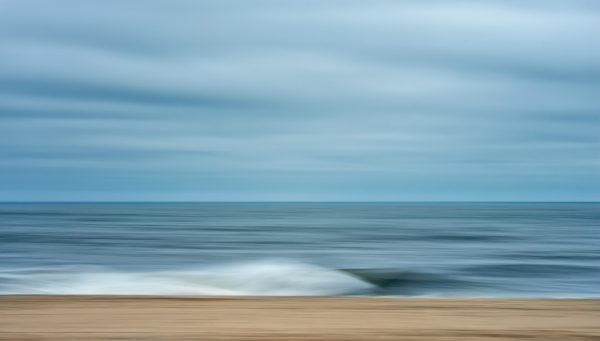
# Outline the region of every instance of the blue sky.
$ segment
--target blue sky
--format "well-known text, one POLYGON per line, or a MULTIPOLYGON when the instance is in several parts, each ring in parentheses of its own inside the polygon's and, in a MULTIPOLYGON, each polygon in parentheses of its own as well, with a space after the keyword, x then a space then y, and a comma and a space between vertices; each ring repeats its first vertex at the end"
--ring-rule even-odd
POLYGON ((485 1, 219 0, 211 1, 43 0, 0 0, 0 201, 144 201, 347 200, 352 201, 491 200, 600 201, 600 4, 596 1, 485 1))

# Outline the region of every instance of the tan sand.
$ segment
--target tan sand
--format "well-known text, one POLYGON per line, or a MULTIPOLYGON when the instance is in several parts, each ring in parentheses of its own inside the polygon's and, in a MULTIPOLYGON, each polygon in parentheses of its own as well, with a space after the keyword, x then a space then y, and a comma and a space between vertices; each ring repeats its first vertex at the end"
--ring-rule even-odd
POLYGON ((221 340, 476 340, 600 340, 600 300, 496 299, 413 299, 342 297, 318 298, 220 298, 77 296, 0 296, 0 340, 20 341, 35 340, 77 341, 82 340, 196 340, 200 341, 221 340))

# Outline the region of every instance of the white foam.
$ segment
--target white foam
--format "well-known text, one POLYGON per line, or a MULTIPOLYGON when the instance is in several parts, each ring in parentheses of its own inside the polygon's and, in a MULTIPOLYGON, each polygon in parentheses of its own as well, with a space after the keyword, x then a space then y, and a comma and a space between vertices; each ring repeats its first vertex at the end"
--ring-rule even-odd
POLYGON ((259 262, 198 269, 171 271, 132 272, 111 271, 86 268, 79 270, 27 271, 19 274, 2 272, 1 277, 11 280, 12 284, 0 290, 5 294, 63 294, 118 295, 263 295, 286 296, 312 296, 345 294, 371 289, 372 285, 344 272, 302 263, 276 262, 259 262))

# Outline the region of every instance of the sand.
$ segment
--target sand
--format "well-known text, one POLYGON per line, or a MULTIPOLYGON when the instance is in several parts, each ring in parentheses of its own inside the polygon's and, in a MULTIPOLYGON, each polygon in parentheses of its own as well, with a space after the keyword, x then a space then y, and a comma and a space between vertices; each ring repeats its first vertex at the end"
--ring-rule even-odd
POLYGON ((82 340, 202 340, 408 340, 600 340, 600 300, 498 299, 425 299, 347 297, 281 298, 273 297, 221 298, 93 296, 0 296, 0 340, 20 341, 35 340, 77 341, 82 340))

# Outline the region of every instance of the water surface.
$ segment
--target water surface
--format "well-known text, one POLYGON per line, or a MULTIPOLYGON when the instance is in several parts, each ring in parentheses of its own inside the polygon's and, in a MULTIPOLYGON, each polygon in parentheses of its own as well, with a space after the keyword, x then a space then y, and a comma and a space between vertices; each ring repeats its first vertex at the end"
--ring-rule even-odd
POLYGON ((337 295, 341 294, 524 297, 577 297, 600 296, 600 203, 203 203, 105 203, 101 204, 0 204, 0 294, 164 294, 225 295, 337 295))

